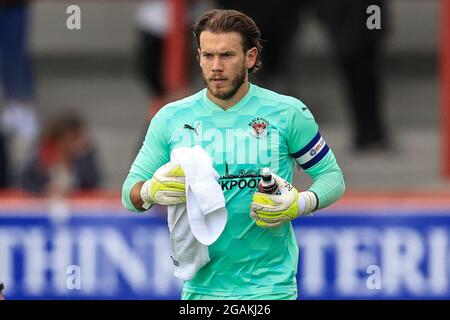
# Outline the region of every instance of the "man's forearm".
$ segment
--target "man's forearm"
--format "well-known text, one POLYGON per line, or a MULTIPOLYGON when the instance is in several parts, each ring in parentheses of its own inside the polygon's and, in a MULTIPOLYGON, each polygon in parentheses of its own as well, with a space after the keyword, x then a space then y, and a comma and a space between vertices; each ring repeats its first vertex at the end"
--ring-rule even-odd
POLYGON ((318 209, 324 208, 337 201, 343 194, 345 190, 345 184, 343 175, 341 170, 339 169, 334 171, 328 172, 320 176, 315 178, 313 183, 309 189, 311 191, 315 193, 318 198, 318 209))
POLYGON ((313 182, 308 191, 312 192, 317 196, 318 204, 316 209, 321 209, 326 207, 337 201, 343 194, 345 190, 345 183, 343 173, 339 166, 331 149, 330 149, 326 156, 316 165, 304 171, 312 178, 313 182))
POLYGON ((132 188, 130 194, 130 198, 132 203, 137 210, 144 211, 143 207, 144 203, 144 201, 142 200, 140 192, 142 187, 144 183, 144 181, 140 181, 142 182, 137 182, 132 188))

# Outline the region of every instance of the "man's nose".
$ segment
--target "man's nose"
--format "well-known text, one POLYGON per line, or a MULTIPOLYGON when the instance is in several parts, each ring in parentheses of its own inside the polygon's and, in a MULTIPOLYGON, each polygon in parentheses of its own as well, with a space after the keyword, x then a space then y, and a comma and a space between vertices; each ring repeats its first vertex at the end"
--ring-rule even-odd
POLYGON ((223 68, 222 63, 220 57, 216 56, 213 61, 212 70, 210 71, 217 72, 223 71, 223 68))

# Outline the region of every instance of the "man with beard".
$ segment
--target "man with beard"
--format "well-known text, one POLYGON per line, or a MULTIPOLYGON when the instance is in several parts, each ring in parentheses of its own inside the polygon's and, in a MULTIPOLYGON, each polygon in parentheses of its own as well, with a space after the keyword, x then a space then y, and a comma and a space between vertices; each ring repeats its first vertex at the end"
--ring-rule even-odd
POLYGON ((154 204, 172 205, 186 202, 184 173, 181 167, 170 161, 171 150, 180 147, 202 146, 211 157, 214 168, 219 174, 228 212, 227 225, 218 239, 208 247, 210 261, 189 280, 184 282, 182 299, 297 299, 296 277, 298 261, 298 247, 291 220, 301 216, 311 216, 313 211, 326 207, 341 197, 345 188, 343 175, 331 150, 319 132, 317 123, 309 110, 300 100, 259 87, 249 82, 248 74, 261 68, 260 53, 262 49, 259 29, 251 18, 235 10, 211 10, 203 15, 194 27, 194 34, 198 47, 198 59, 206 88, 189 97, 169 104, 162 108, 151 121, 143 146, 133 163, 122 188, 122 203, 130 211, 144 211, 154 204), (273 195, 258 192, 259 171, 266 167, 270 168, 279 192, 273 195), (299 192, 292 185, 294 164, 303 169, 314 180, 309 189, 299 192))

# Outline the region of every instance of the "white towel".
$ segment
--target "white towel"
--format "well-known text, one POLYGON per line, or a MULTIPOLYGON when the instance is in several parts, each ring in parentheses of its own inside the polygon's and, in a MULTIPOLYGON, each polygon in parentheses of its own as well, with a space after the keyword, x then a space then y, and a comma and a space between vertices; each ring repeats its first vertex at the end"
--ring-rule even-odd
POLYGON ((219 175, 213 167, 211 158, 201 147, 195 146, 191 148, 184 147, 173 150, 171 154, 171 161, 181 165, 185 174, 186 192, 186 204, 181 204, 168 207, 168 222, 171 242, 172 256, 175 266, 175 276, 185 281, 191 279, 199 269, 209 262, 208 246, 217 240, 225 227, 227 219, 227 211, 225 207, 225 199, 220 186, 217 181, 219 175))

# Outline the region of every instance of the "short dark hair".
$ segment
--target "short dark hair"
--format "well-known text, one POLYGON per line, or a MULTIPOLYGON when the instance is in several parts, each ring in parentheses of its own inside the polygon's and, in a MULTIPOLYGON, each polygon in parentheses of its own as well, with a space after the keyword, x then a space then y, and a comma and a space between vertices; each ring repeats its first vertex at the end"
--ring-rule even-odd
POLYGON ((62 111, 59 115, 51 117, 47 122, 46 127, 42 134, 44 140, 54 143, 61 140, 61 139, 66 138, 68 134, 83 132, 85 128, 84 122, 80 115, 76 112, 67 110, 63 114, 62 111))
POLYGON ((200 48, 200 34, 204 31, 209 31, 215 33, 219 33, 236 32, 240 34, 243 40, 243 47, 245 52, 254 47, 256 47, 258 51, 258 56, 254 66, 249 69, 249 73, 256 71, 262 67, 261 56, 262 47, 261 42, 261 33, 255 22, 248 16, 236 10, 225 10, 215 9, 209 11, 202 15, 194 26, 193 31, 194 36, 196 39, 198 48, 200 48))

